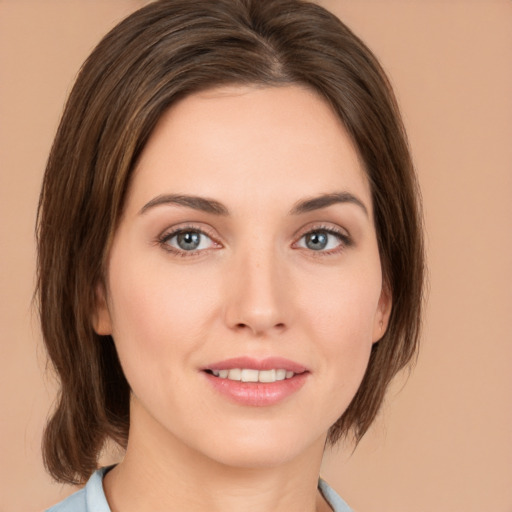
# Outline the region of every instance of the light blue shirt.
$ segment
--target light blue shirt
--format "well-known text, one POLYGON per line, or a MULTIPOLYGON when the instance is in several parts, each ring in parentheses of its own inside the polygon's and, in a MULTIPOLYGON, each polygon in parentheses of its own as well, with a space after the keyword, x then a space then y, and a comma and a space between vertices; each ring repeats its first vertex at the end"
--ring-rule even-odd
MULTIPOLYGON (((109 468, 105 467, 94 472, 88 481, 85 487, 70 496, 58 504, 50 508, 45 512, 111 512, 105 496, 102 483, 104 475, 109 468)), ((336 492, 323 480, 319 478, 319 489, 327 502, 335 512, 353 512, 336 492)))

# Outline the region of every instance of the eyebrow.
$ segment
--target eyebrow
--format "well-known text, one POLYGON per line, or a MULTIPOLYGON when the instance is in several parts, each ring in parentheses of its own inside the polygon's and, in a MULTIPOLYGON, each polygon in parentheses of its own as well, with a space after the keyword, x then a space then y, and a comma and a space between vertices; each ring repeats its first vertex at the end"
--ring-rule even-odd
POLYGON ((208 213, 225 216, 229 215, 229 211, 224 205, 217 201, 212 199, 195 196, 175 194, 166 194, 164 195, 159 195, 144 205, 140 211, 140 214, 144 214, 147 210, 160 205, 176 205, 190 208, 208 213))
MULTIPOLYGON (((166 194, 155 197, 143 206, 139 213, 142 215, 150 209, 162 205, 176 205, 190 208, 212 214, 224 216, 229 216, 229 210, 221 203, 215 200, 198 196, 185 195, 181 194, 166 194)), ((290 215, 298 215, 328 207, 335 204, 346 203, 354 204, 361 208, 368 217, 368 210, 362 201, 352 194, 348 192, 335 192, 337 193, 322 194, 318 196, 297 202, 290 211, 290 215)))
POLYGON ((335 193, 323 194, 312 198, 300 201, 296 203, 290 212, 290 214, 295 215, 301 214, 328 207, 335 204, 344 203, 349 203, 354 204, 361 208, 368 217, 368 210, 363 202, 351 193, 347 192, 337 192, 335 193))

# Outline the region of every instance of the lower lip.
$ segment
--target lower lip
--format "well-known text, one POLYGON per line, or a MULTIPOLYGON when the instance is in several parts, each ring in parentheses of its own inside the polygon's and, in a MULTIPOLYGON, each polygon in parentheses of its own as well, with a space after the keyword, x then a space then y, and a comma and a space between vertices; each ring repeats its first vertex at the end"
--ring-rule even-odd
POLYGON ((305 383, 309 372, 294 375, 292 378, 270 383, 250 383, 220 378, 205 372, 206 377, 215 390, 238 404, 249 406, 260 407, 275 405, 279 403, 298 391, 305 383))

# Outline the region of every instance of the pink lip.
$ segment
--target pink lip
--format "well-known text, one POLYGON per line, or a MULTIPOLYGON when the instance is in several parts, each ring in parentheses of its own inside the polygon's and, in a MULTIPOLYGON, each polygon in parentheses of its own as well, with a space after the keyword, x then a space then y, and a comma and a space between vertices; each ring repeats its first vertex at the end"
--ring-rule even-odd
POLYGON ((262 407, 276 405, 301 389, 305 383, 310 373, 304 366, 289 360, 275 357, 258 360, 246 357, 241 357, 222 361, 208 366, 203 373, 212 387, 221 394, 237 404, 248 406, 262 407), (288 371, 292 371, 296 374, 291 378, 270 383, 249 383, 219 378, 205 371, 210 370, 232 369, 234 368, 263 370, 274 369, 284 369, 288 371))
POLYGON ((302 373, 307 371, 307 368, 297 363, 287 359, 279 357, 271 357, 260 360, 248 357, 237 357, 214 363, 204 368, 206 370, 216 370, 242 368, 259 370, 282 369, 296 373, 302 373))

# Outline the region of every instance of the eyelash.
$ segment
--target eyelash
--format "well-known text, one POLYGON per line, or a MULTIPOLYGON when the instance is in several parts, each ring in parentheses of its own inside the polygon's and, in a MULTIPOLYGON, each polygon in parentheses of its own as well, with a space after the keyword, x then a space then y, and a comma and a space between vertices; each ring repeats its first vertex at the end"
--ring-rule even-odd
POLYGON ((210 248, 206 249, 194 250, 187 251, 178 249, 169 245, 169 241, 173 238, 183 233, 196 233, 202 236, 208 237, 214 245, 220 246, 221 244, 215 240, 215 238, 204 229, 193 226, 185 226, 163 233, 157 240, 158 244, 166 251, 180 257, 192 257, 197 256, 206 251, 210 250, 210 248))
POLYGON ((292 245, 297 245, 302 239, 308 235, 319 233, 323 233, 334 236, 338 240, 339 244, 335 248, 328 250, 322 250, 318 251, 305 249, 313 256, 316 257, 326 257, 340 253, 353 245, 353 240, 346 232, 332 226, 319 225, 308 229, 300 235, 298 242, 296 242, 292 245))
MULTIPOLYGON (((205 230, 191 225, 175 229, 169 232, 165 232, 157 238, 157 242, 164 250, 180 257, 193 257, 210 250, 211 248, 187 251, 175 248, 169 245, 169 241, 175 237, 183 233, 196 233, 202 236, 207 236, 216 246, 222 246, 215 238, 205 230)), ((305 249, 315 257, 323 257, 337 254, 349 247, 353 245, 353 241, 349 235, 342 231, 330 226, 319 225, 309 229, 300 235, 299 240, 292 245, 296 246, 305 236, 317 233, 323 233, 334 236, 340 242, 338 246, 333 249, 316 251, 301 247, 299 249, 305 249)))

